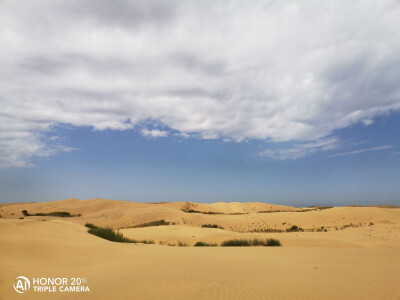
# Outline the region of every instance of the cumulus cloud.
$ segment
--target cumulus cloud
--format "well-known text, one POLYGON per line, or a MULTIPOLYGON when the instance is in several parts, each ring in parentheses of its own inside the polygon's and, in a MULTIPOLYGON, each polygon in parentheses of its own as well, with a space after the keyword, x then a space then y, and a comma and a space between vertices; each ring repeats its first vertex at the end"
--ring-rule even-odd
POLYGON ((144 136, 157 137, 167 137, 169 135, 168 131, 164 131, 156 129, 148 130, 150 129, 144 128, 146 129, 142 129, 141 132, 144 136))
POLYGON ((144 131, 137 125, 146 120, 156 120, 183 136, 235 140, 260 139, 272 142, 292 142, 299 146, 281 151, 298 152, 292 155, 281 153, 269 155, 300 157, 324 147, 306 147, 329 139, 334 131, 358 122, 370 125, 376 116, 400 109, 400 55, 400 3, 394 0, 314 1, 111 1, 5 0, 0 2, 0 157, 7 165, 26 166, 31 157, 46 153, 45 148, 60 151, 42 137, 59 123, 92 127, 96 130, 137 130, 147 136, 152 131, 144 131))

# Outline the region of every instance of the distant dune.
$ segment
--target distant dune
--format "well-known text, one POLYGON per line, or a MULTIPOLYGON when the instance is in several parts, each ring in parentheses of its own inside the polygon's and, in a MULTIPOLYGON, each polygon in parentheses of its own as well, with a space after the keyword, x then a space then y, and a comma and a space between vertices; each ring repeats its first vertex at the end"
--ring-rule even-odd
POLYGON ((35 299, 215 299, 400 299, 400 209, 390 206, 368 207, 323 207, 301 208, 261 203, 218 203, 206 204, 179 202, 163 203, 138 203, 100 199, 87 200, 69 199, 68 200, 38 203, 19 203, 0 206, 0 299, 19 299, 24 296, 35 299), (90 294, 44 294, 32 293, 21 296, 14 291, 12 284, 16 277, 21 275, 28 276, 79 276, 87 278, 91 290, 90 294), (155 240, 153 245, 114 243, 86 233, 85 222, 117 229, 127 237, 139 240, 146 239, 155 240), (219 244, 227 239, 254 239, 275 238, 282 242, 283 247, 176 247, 180 244, 191 246, 200 241, 219 244), (67 212, 76 217, 26 216, 53 212, 67 212), (301 231, 290 231, 294 224, 301 231), (170 224, 159 226, 148 226, 152 224, 170 224), (161 220, 166 222, 149 223, 161 220))

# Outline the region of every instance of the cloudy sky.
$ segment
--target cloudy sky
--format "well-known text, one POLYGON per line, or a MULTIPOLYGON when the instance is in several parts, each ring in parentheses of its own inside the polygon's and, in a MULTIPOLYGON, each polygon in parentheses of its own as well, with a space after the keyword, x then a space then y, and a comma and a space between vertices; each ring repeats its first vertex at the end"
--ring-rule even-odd
POLYGON ((312 1, 184 1, 29 0, 23 1, 1 0, 0 5, 0 202, 56 200, 69 197, 88 198, 96 197, 140 201, 260 201, 290 204, 399 203, 400 152, 400 2, 396 0, 312 1))

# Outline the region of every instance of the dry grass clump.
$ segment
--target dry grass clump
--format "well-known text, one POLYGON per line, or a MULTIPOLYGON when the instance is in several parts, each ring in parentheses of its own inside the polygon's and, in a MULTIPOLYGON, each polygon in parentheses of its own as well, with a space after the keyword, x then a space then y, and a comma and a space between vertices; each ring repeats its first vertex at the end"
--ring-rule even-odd
POLYGON ((46 216, 63 217, 79 217, 82 215, 80 214, 72 215, 68 212, 57 212, 43 213, 29 214, 27 210, 22 210, 23 215, 26 216, 46 216))
POLYGON ((200 227, 205 228, 213 228, 220 229, 224 229, 223 227, 216 224, 202 224, 202 226, 200 227))
POLYGON ((292 225, 291 227, 286 229, 286 232, 297 232, 302 231, 303 233, 304 229, 301 229, 303 228, 296 226, 298 225, 292 225))
POLYGON ((200 241, 194 244, 195 247, 214 247, 218 245, 215 243, 208 243, 200 241))
POLYGON ((172 222, 168 222, 163 219, 159 220, 149 222, 127 227, 128 228, 137 228, 146 227, 159 226, 170 225, 171 223, 172 222))
POLYGON ((154 241, 150 240, 140 240, 140 241, 124 237, 122 233, 118 232, 115 232, 112 228, 108 227, 99 227, 95 225, 90 223, 85 223, 85 227, 89 228, 88 233, 92 234, 107 240, 115 242, 126 243, 139 243, 150 244, 154 244, 154 241))
POLYGON ((225 241, 221 243, 221 246, 226 247, 232 247, 261 246, 281 246, 281 244, 279 240, 270 238, 272 239, 261 240, 263 239, 255 239, 251 240, 241 239, 234 239, 225 241))

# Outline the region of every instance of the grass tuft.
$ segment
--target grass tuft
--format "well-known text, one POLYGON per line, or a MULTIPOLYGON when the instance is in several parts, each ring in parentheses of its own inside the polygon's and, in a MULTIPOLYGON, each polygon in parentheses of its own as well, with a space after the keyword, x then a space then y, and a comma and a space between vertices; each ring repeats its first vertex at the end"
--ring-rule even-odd
POLYGON ((304 229, 301 229, 303 228, 296 226, 298 225, 292 225, 291 227, 286 229, 286 232, 295 232, 304 231, 304 229))
POLYGON ((197 247, 214 247, 218 245, 214 243, 209 243, 198 241, 200 242, 195 243, 194 246, 197 247))
POLYGON ((31 214, 26 210, 22 210, 22 214, 25 216, 46 216, 63 217, 79 217, 82 215, 80 214, 72 215, 68 212, 59 212, 41 213, 31 214))
POLYGON ((86 223, 85 226, 89 228, 88 233, 92 234, 104 239, 115 242, 126 243, 139 243, 150 244, 154 244, 154 240, 142 240, 140 241, 124 237, 122 233, 118 232, 115 232, 112 228, 108 227, 99 227, 94 225, 90 223, 86 223))
POLYGON ((257 232, 272 233, 280 233, 284 231, 281 229, 267 228, 263 228, 261 229, 256 229, 249 231, 252 232, 257 232))
POLYGON ((279 240, 271 238, 269 238, 268 240, 267 238, 266 246, 281 246, 281 242, 279 240))
POLYGON ((221 229, 225 229, 223 227, 216 224, 202 224, 202 226, 200 227, 205 228, 214 228, 219 229, 217 228, 221 229))
POLYGON ((228 240, 221 243, 221 246, 226 247, 237 247, 258 246, 281 246, 281 244, 279 240, 273 239, 268 239, 264 240, 260 239, 247 240, 243 239, 231 239, 233 240, 228 240))
POLYGON ((98 229, 98 227, 91 223, 87 223, 86 222, 85 227, 94 229, 98 229))
POLYGON ((148 227, 157 226, 170 225, 171 223, 172 222, 168 222, 163 219, 161 220, 151 221, 151 222, 140 224, 133 226, 126 227, 129 228, 137 228, 148 227))
POLYGON ((230 246, 236 247, 239 246, 251 246, 251 245, 249 241, 250 240, 246 240, 242 239, 243 240, 235 239, 232 240, 227 240, 221 243, 221 246, 227 247, 230 246))

